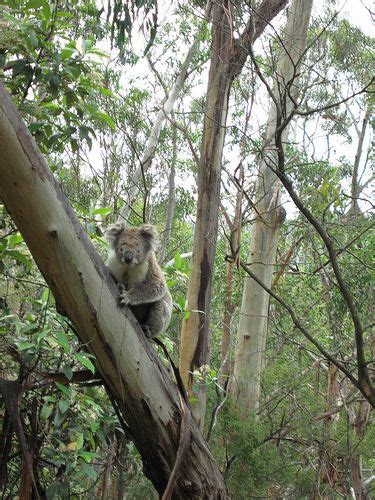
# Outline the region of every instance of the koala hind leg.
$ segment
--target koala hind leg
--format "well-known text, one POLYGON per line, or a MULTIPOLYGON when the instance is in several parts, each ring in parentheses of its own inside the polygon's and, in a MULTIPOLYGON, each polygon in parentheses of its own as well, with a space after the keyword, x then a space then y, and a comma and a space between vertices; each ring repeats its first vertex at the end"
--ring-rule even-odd
POLYGON ((172 310, 172 303, 168 300, 163 298, 155 303, 150 310, 145 326, 148 326, 149 335, 151 338, 156 336, 165 331, 169 324, 171 316, 172 310))

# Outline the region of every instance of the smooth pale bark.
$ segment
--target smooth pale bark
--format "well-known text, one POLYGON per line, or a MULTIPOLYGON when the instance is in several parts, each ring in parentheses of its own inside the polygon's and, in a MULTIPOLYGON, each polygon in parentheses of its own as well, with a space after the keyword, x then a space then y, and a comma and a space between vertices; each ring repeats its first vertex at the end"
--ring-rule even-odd
MULTIPOLYGON (((95 355, 97 369, 100 373, 108 390, 129 427, 144 464, 144 471, 159 493, 163 493, 175 461, 180 437, 180 428, 183 413, 179 395, 176 387, 134 318, 128 309, 119 307, 116 287, 107 270, 78 221, 62 191, 46 164, 4 87, 0 83, 0 196, 23 236, 38 266, 54 295, 60 311, 65 311, 86 350, 95 355)), ((174 492, 175 498, 228 498, 222 476, 196 424, 192 421, 187 430, 191 432, 190 442, 179 474, 174 492)))
POLYGON ((187 308, 190 314, 183 322, 181 334, 180 355, 180 373, 189 395, 193 396, 192 403, 193 414, 201 428, 203 428, 206 403, 206 386, 203 376, 194 388, 194 371, 202 368, 209 363, 210 338, 209 325, 213 268, 216 248, 219 206, 220 201, 221 166, 230 89, 234 79, 241 71, 249 53, 249 48, 271 20, 275 17, 286 4, 288 0, 264 0, 255 11, 254 15, 249 18, 244 31, 237 40, 232 37, 233 30, 232 19, 232 3, 227 0, 221 0, 213 4, 212 11, 212 36, 209 74, 204 115, 204 125, 198 170, 198 196, 192 261, 187 296, 187 308))
MULTIPOLYGON (((285 211, 280 205, 280 182, 269 166, 277 168, 278 158, 275 137, 278 118, 288 117, 294 105, 290 95, 294 98, 298 95, 298 73, 306 42, 306 35, 311 14, 312 0, 293 0, 290 9, 286 29, 282 35, 284 52, 276 69, 275 74, 274 96, 276 101, 271 103, 256 188, 256 210, 257 216, 253 226, 248 260, 251 271, 270 289, 271 286, 280 227, 285 217, 285 211), (278 116, 278 107, 281 112, 282 116, 278 116)), ((245 279, 237 339, 233 375, 231 385, 231 390, 239 417, 245 419, 250 411, 257 412, 259 406, 260 388, 260 378, 268 328, 269 294, 248 275, 245 279)), ((286 141, 288 132, 288 124, 282 133, 282 142, 286 141)))
MULTIPOLYGON (((175 104, 183 88, 183 86, 188 76, 188 71, 193 57, 199 46, 199 38, 200 34, 198 34, 188 52, 173 86, 170 91, 168 97, 156 116, 155 121, 152 128, 143 154, 139 164, 132 175, 127 187, 126 199, 122 210, 117 222, 128 221, 134 203, 138 194, 142 189, 141 184, 145 173, 151 165, 159 139, 161 131, 167 116, 172 112, 175 104)), ((209 11, 207 8, 207 15, 209 11)))
POLYGON ((226 289, 224 307, 224 313, 221 352, 221 364, 220 375, 221 385, 226 388, 230 377, 230 352, 232 319, 235 306, 232 299, 232 295, 234 275, 235 268, 239 265, 239 255, 241 240, 242 208, 244 172, 241 159, 238 169, 238 183, 235 210, 233 221, 229 221, 229 216, 226 217, 230 231, 230 246, 228 254, 232 257, 227 261, 226 289))
POLYGON ((366 131, 367 126, 370 119, 371 113, 367 111, 363 120, 361 129, 358 136, 358 142, 357 149, 353 166, 352 180, 351 183, 351 203, 348 215, 359 215, 362 213, 358 203, 358 198, 361 192, 361 188, 358 177, 359 171, 359 166, 362 154, 363 147, 363 143, 366 131))
POLYGON ((159 258, 162 264, 165 258, 165 255, 170 239, 175 209, 176 202, 176 198, 175 194, 176 190, 175 185, 176 163, 177 159, 177 130, 174 126, 173 131, 173 146, 172 157, 169 176, 168 179, 168 200, 165 227, 162 235, 159 254, 159 258))

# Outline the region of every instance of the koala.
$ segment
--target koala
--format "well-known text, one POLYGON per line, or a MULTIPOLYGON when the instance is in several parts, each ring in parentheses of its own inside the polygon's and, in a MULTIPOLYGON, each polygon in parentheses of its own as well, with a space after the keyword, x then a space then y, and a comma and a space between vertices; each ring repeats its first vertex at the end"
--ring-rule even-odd
POLYGON ((126 227, 121 224, 115 224, 108 227, 106 231, 106 237, 112 248, 109 254, 107 265, 111 273, 118 283, 120 299, 120 305, 128 305, 141 325, 146 335, 152 338, 165 331, 170 322, 173 307, 172 298, 167 286, 164 275, 156 259, 155 252, 158 246, 158 235, 155 227, 151 225, 144 225, 140 227, 126 227))

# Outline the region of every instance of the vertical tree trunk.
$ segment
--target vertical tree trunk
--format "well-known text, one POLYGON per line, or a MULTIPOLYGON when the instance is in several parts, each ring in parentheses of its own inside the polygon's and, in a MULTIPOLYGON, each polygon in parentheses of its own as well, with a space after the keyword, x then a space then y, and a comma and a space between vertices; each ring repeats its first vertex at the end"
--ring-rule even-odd
POLYGON ((227 69, 232 39, 228 13, 231 7, 229 1, 225 0, 214 3, 212 15, 212 34, 211 57, 204 117, 204 128, 200 154, 200 160, 198 172, 198 200, 191 271, 187 295, 187 308, 190 312, 189 317, 184 320, 181 334, 180 357, 180 372, 187 391, 198 399, 198 403, 193 404, 194 415, 199 425, 203 428, 205 409, 205 393, 204 384, 193 390, 193 372, 209 362, 209 347, 210 343, 209 324, 212 272, 216 246, 217 235, 222 153, 224 142, 229 93, 231 83, 227 69))
MULTIPOLYGON (((363 483, 362 458, 360 452, 359 454, 355 448, 350 458, 350 474, 351 484, 358 500, 363 500, 371 497, 366 492, 363 483)), ((351 418, 351 423, 354 427, 356 434, 360 440, 364 440, 365 433, 367 426, 371 409, 370 404, 366 401, 361 401, 359 404, 358 410, 355 415, 352 411, 351 418)), ((373 333, 369 340, 369 349, 374 360, 375 356, 375 336, 373 333)))
POLYGON ((234 273, 236 266, 238 266, 241 237, 242 209, 243 189, 243 173, 242 159, 238 169, 238 190, 236 199, 235 214, 233 221, 228 224, 230 228, 230 243, 229 254, 231 258, 227 263, 226 290, 225 296, 222 340, 221 353, 221 370, 220 377, 222 386, 226 388, 230 374, 230 361, 229 356, 230 352, 231 326, 234 309, 234 305, 232 300, 232 296, 234 273))
MULTIPOLYGON (((165 258, 165 253, 169 243, 172 227, 174 215, 176 201, 175 190, 175 176, 177 156, 177 130, 175 126, 173 129, 173 146, 172 157, 169 176, 168 181, 168 201, 166 218, 165 227, 162 236, 159 254, 159 258, 162 263, 165 258)), ((173 118, 173 112, 172 115, 173 118)))
POLYGON ((187 295, 187 307, 190 312, 189 318, 185 319, 182 326, 180 352, 180 371, 182 379, 189 394, 194 393, 193 413, 200 427, 203 428, 206 402, 206 387, 204 381, 193 390, 194 372, 208 363, 210 342, 209 323, 211 300, 211 287, 216 246, 220 195, 221 169, 229 95, 232 82, 241 71, 246 61, 249 48, 271 20, 276 16, 285 5, 287 0, 263 0, 248 21, 244 32, 237 40, 232 37, 233 29, 233 20, 232 3, 228 0, 219 0, 212 6, 212 31, 211 58, 205 107, 203 136, 202 140, 198 173, 198 197, 192 263, 187 295))
POLYGON ((371 114, 369 111, 366 111, 365 116, 362 123, 362 127, 359 134, 358 140, 358 144, 354 162, 353 167, 352 179, 351 184, 351 203, 349 211, 349 215, 357 215, 361 214, 361 210, 358 204, 358 198, 360 194, 361 190, 358 177, 360 160, 362 155, 363 143, 367 127, 371 114))
MULTIPOLYGON (((283 54, 275 71, 274 93, 277 101, 271 103, 256 188, 256 206, 257 216, 253 227, 249 255, 251 270, 269 289, 271 284, 280 227, 285 217, 285 211, 280 205, 280 182, 268 165, 277 165, 278 155, 274 137, 277 129, 278 111, 286 118, 294 106, 290 97, 298 94, 298 80, 297 76, 306 42, 306 36, 310 18, 312 0, 293 0, 289 12, 287 25, 283 37, 283 54)), ((249 411, 257 412, 259 406, 260 386, 260 377, 268 327, 269 295, 250 277, 246 275, 245 280, 237 338, 234 369, 231 390, 240 418, 247 418, 249 411)), ((288 125, 283 132, 283 141, 287 139, 288 125)))

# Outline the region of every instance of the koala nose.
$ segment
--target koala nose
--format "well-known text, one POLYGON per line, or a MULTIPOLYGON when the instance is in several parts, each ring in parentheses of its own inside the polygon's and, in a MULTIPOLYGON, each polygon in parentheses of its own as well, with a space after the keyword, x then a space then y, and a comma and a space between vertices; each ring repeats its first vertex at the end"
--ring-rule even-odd
POLYGON ((126 263, 130 263, 132 261, 133 257, 133 253, 130 251, 126 251, 124 254, 124 262, 126 263))

